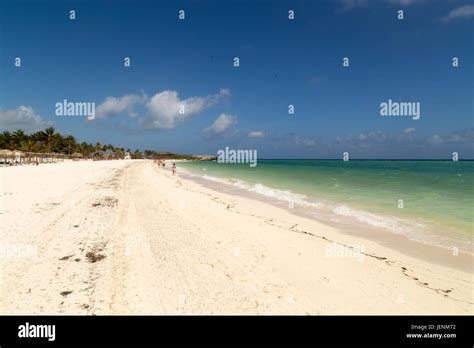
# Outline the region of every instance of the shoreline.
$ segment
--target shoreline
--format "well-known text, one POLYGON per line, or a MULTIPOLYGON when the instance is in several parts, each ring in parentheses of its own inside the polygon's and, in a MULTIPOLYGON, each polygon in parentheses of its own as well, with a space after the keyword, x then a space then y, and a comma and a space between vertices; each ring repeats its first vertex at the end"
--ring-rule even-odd
POLYGON ((313 219, 318 222, 335 228, 344 233, 379 243, 381 245, 391 248, 408 256, 420 258, 422 260, 468 272, 474 272, 474 254, 467 252, 463 250, 459 250, 457 255, 453 258, 453 250, 445 246, 428 243, 412 239, 404 235, 398 234, 360 222, 353 224, 349 222, 337 221, 330 221, 319 216, 296 204, 292 209, 284 202, 260 194, 236 187, 226 183, 212 180, 191 172, 185 169, 184 176, 185 179, 193 181, 210 189, 217 191, 252 199, 284 209, 290 213, 309 219, 313 219))
POLYGON ((399 165, 392 163, 386 165, 381 161, 365 161, 371 163, 346 165, 341 161, 298 161, 294 164, 287 160, 272 161, 263 162, 256 170, 250 170, 244 165, 229 165, 212 162, 183 162, 182 166, 193 175, 234 186, 246 191, 255 192, 276 201, 282 201, 291 208, 300 205, 304 207, 320 221, 328 223, 340 222, 366 229, 381 230, 400 235, 421 243, 450 249, 455 253, 462 252, 474 255, 472 232, 472 191, 471 186, 473 166, 448 163, 439 165, 419 163, 399 165))
POLYGON ((472 273, 438 264, 404 254, 374 241, 345 233, 335 228, 261 201, 211 189, 180 176, 176 176, 146 160, 77 162, 45 166, 1 168, 0 204, 2 241, 13 245, 35 246, 37 253, 28 257, 2 256, 0 260, 3 277, 1 288, 0 313, 5 314, 312 314, 318 315, 339 314, 472 314, 474 309, 472 273))

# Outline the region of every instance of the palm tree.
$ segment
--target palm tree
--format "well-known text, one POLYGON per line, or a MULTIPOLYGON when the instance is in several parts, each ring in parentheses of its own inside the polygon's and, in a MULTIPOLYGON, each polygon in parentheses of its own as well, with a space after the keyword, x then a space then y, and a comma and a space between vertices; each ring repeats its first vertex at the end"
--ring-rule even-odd
POLYGON ((139 159, 143 156, 142 155, 139 149, 136 149, 133 154, 133 158, 135 159, 139 159))
POLYGON ((89 157, 90 153, 94 152, 90 148, 92 145, 85 143, 87 142, 83 142, 76 147, 78 147, 77 150, 79 152, 83 155, 84 159, 86 157, 89 157))
POLYGON ((12 136, 10 132, 8 131, 4 131, 4 132, 0 134, 0 148, 5 148, 11 150, 13 150, 12 145, 12 136))
POLYGON ((14 149, 18 149, 21 147, 21 143, 25 140, 26 136, 23 130, 19 129, 13 133, 11 137, 11 139, 12 145, 14 149))
POLYGON ((46 131, 41 132, 41 137, 44 144, 45 142, 45 145, 48 153, 49 152, 50 154, 52 147, 53 144, 54 146, 54 141, 58 138, 58 134, 55 131, 54 127, 50 127, 46 129, 44 130, 46 131))
POLYGON ((96 153, 96 154, 101 151, 102 148, 102 144, 99 142, 97 142, 94 147, 94 153, 96 153))
POLYGON ((37 144, 35 140, 31 139, 28 139, 22 142, 22 148, 24 151, 31 152, 36 152, 37 146, 37 144))
MULTIPOLYGON (((104 151, 116 158, 124 158, 125 149, 122 147, 115 147, 110 144, 104 145, 98 142, 94 145, 89 143, 83 142, 79 145, 73 135, 64 136, 56 132, 53 126, 41 131, 36 132, 29 135, 25 134, 24 130, 20 129, 12 133, 8 131, 0 132, 0 149, 16 150, 21 148, 23 151, 32 152, 66 152, 70 155, 74 152, 80 152, 85 157, 89 157, 94 153, 104 151)), ((144 158, 143 154, 138 148, 133 154, 133 158, 144 158)), ((148 155, 156 155, 155 151, 145 150, 145 157, 148 155)), ((127 148, 127 152, 132 155, 131 150, 127 148)))
POLYGON ((74 137, 71 135, 70 135, 65 138, 65 142, 68 150, 68 154, 71 155, 72 148, 73 149, 74 149, 76 145, 76 141, 74 137))

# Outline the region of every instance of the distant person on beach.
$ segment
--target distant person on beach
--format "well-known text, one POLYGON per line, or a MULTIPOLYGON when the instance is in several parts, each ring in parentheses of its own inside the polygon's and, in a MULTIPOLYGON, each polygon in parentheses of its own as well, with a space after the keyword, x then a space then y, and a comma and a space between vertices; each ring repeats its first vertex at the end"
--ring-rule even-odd
POLYGON ((174 176, 176 173, 176 165, 174 162, 172 166, 172 172, 174 176))

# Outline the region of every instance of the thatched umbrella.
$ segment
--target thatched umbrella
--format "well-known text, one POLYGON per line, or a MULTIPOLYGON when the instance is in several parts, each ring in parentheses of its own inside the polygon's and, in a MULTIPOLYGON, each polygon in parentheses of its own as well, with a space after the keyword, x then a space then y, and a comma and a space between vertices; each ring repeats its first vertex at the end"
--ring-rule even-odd
POLYGON ((80 153, 76 152, 72 154, 71 157, 72 158, 74 159, 72 160, 77 160, 82 159, 83 155, 80 153))
POLYGON ((6 149, 0 149, 0 156, 13 156, 14 154, 14 152, 10 150, 6 149))
POLYGON ((25 153, 21 151, 17 150, 15 150, 14 152, 13 150, 15 161, 16 164, 20 163, 20 164, 24 161, 25 153))
POLYGON ((15 157, 15 153, 13 151, 6 149, 0 149, 0 158, 1 158, 3 163, 7 163, 8 161, 8 159, 12 159, 15 157))
POLYGON ((34 152, 25 152, 25 154, 29 164, 33 163, 34 164, 38 164, 39 162, 39 158, 42 154, 34 152))

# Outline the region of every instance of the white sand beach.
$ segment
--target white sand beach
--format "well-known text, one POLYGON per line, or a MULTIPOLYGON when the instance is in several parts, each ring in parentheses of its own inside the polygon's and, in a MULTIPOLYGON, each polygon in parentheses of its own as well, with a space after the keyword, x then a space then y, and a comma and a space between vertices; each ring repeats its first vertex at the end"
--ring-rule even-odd
POLYGON ((354 236, 258 200, 216 191, 179 176, 175 176, 147 160, 88 161, 0 168, 0 249, 0 314, 338 314, 474 314, 473 273, 410 256, 371 240, 354 236), (348 246, 364 246, 360 253, 348 246))

